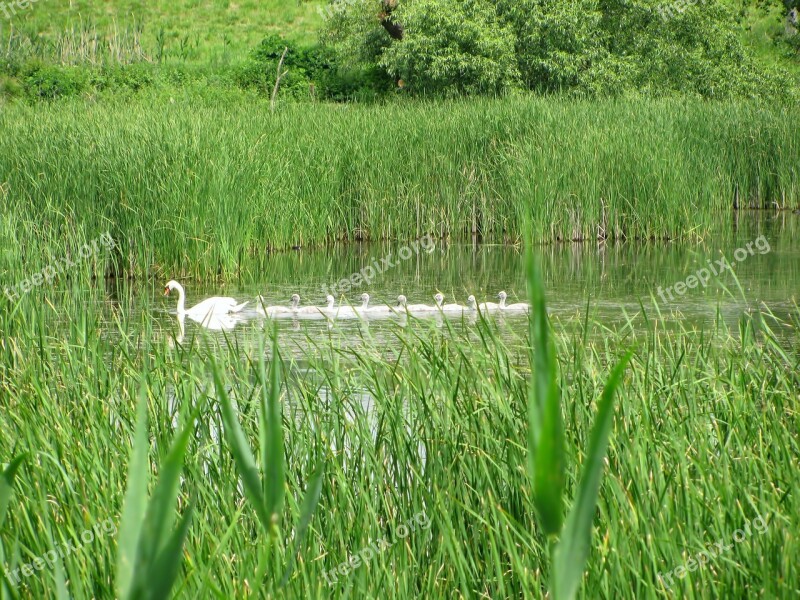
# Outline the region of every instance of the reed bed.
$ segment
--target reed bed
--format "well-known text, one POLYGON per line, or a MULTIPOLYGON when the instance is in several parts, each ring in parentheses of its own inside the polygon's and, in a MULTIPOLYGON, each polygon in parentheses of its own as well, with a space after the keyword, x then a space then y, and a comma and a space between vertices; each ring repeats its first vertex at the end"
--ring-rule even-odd
POLYGON ((95 275, 224 277, 239 275, 272 250, 323 245, 342 240, 410 240, 424 235, 516 243, 520 239, 522 223, 530 219, 534 241, 700 238, 721 230, 734 208, 795 208, 800 201, 800 137, 789 109, 746 103, 710 103, 688 100, 580 102, 546 98, 519 98, 442 103, 392 103, 378 106, 282 105, 272 114, 264 102, 229 98, 190 99, 141 96, 131 102, 77 100, 32 106, 8 105, 0 114, 0 201, 3 205, 0 239, 4 245, 0 271, 26 271, 57 256, 69 255, 86 241, 108 230, 120 244, 108 261, 93 266, 95 275))
MULTIPOLYGON (((129 318, 124 297, 110 312, 94 293, 75 289, 56 305, 0 302, 0 468, 25 451, 0 536, 0 563, 11 571, 109 518, 118 525, 129 471, 139 394, 143 391, 150 423, 147 465, 163 465, 179 428, 190 431, 176 509, 194 508, 175 588, 177 596, 260 597, 258 571, 270 597, 448 597, 543 598, 549 573, 546 539, 537 523, 526 466, 526 402, 530 368, 527 335, 502 343, 495 326, 485 322, 463 331, 427 329, 422 323, 397 331, 395 345, 379 346, 366 335, 356 352, 339 347, 335 338, 307 340, 311 349, 299 354, 282 346, 281 418, 285 451, 285 502, 280 512, 281 532, 267 537, 244 493, 222 426, 220 389, 234 402, 246 442, 257 449, 261 433, 259 399, 268 383, 259 365, 265 357, 268 371, 277 363, 264 330, 264 343, 241 347, 218 337, 175 344, 169 331, 159 330, 145 311, 139 320, 129 318), (320 461, 325 463, 318 505, 295 555, 292 551, 302 501, 320 461), (392 544, 351 572, 334 578, 329 573, 381 537, 392 544), (417 516, 428 524, 398 538, 397 526, 417 516), (298 562, 283 588, 280 577, 293 554, 298 562)), ((602 387, 610 369, 630 346, 636 351, 621 385, 582 595, 595 598, 732 597, 792 597, 798 593, 798 450, 800 374, 796 348, 775 330, 800 326, 798 309, 782 324, 767 312, 744 317, 738 329, 728 330, 721 319, 706 330, 665 331, 659 313, 648 314, 644 324, 611 330, 591 320, 554 324, 569 465, 581 465, 602 387), (732 548, 675 581, 669 591, 659 578, 720 539, 732 548), (735 532, 761 515, 766 525, 736 544, 730 541, 735 532)), ((0 580, 0 597, 47 597, 60 579, 74 598, 113 598, 117 536, 98 534, 91 544, 63 558, 60 575, 50 568, 35 572, 14 589, 0 580)), ((569 468, 566 484, 568 503, 574 499, 577 468, 569 468)))

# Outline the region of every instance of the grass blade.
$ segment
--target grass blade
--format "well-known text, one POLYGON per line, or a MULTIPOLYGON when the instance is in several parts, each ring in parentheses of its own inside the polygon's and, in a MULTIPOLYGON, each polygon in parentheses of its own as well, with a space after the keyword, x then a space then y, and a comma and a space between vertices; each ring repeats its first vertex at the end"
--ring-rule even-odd
POLYGON ((322 481, 324 470, 324 461, 320 461, 310 479, 301 510, 300 517, 296 531, 294 543, 287 567, 282 578, 281 587, 285 586, 289 579, 293 571, 295 564, 297 552, 304 538, 312 517, 317 507, 321 493, 322 487, 322 481))
POLYGON ((529 392, 528 436, 529 454, 529 472, 534 486, 534 504, 544 532, 548 535, 555 535, 560 531, 563 521, 563 493, 565 477, 564 427, 561 413, 560 392, 557 377, 557 363, 553 343, 549 335, 549 327, 543 285, 540 270, 529 249, 527 259, 531 306, 530 333, 532 352, 531 362, 534 366, 529 392))
MULTIPOLYGON (((270 367, 270 383, 268 392, 266 385, 262 385, 261 427, 262 457, 262 468, 264 476, 264 492, 267 512, 273 524, 277 525, 284 498, 285 477, 284 472, 284 451, 282 414, 280 402, 280 393, 281 383, 280 376, 281 362, 278 351, 277 337, 273 337, 272 361, 270 367)), ((262 381, 264 381, 264 361, 263 352, 260 362, 262 381)))
POLYGON ((119 598, 127 598, 132 588, 134 568, 146 510, 148 471, 148 458, 149 448, 147 416, 147 399, 145 383, 142 382, 140 389, 137 413, 137 420, 128 471, 128 483, 119 527, 116 586, 119 598))
POLYGON ((152 561, 159 555, 167 543, 169 534, 172 530, 175 516, 175 502, 179 493, 180 479, 184 463, 184 458, 188 443, 194 424, 194 418, 190 418, 184 428, 173 442, 167 456, 160 466, 160 473, 146 512, 144 533, 140 547, 141 554, 145 560, 152 561))
POLYGON ((270 528, 270 515, 266 510, 259 473, 252 453, 222 380, 216 363, 212 360, 212 368, 214 380, 221 407, 221 411, 224 427, 224 435, 227 441, 244 486, 244 490, 258 517, 267 532, 270 528))
POLYGON ((590 548, 592 523, 594 518, 602 473, 603 463, 614 418, 614 395, 634 351, 630 350, 614 368, 606 384, 601 397, 596 418, 591 433, 582 475, 579 483, 575 502, 566 520, 563 533, 554 553, 552 592, 555 600, 570 600, 576 596, 590 548))
POLYGON ((189 528, 194 509, 194 502, 191 502, 185 511, 176 528, 166 541, 153 566, 149 579, 150 599, 157 600, 168 598, 181 564, 181 553, 189 528))
POLYGON ((13 484, 17 471, 28 454, 24 453, 13 459, 0 476, 0 528, 3 525, 13 492, 13 484))

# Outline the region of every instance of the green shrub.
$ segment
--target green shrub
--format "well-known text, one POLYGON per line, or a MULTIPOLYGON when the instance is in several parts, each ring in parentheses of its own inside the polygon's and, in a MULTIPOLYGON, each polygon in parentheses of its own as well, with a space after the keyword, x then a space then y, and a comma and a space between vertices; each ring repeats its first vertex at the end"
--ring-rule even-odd
POLYGON ((28 98, 36 100, 50 100, 79 94, 87 88, 89 83, 89 71, 81 67, 46 65, 36 62, 31 62, 24 67, 22 72, 25 94, 28 98))
POLYGON ((24 91, 22 86, 18 79, 5 75, 0 74, 0 98, 9 99, 16 98, 22 96, 24 91))
POLYGON ((515 35, 511 28, 499 20, 493 3, 488 0, 469 0, 459 3, 453 3, 446 0, 420 0, 400 5, 394 17, 405 26, 403 38, 387 47, 379 62, 392 75, 404 81, 410 90, 444 94, 499 93, 517 84, 518 75, 515 53, 515 35))
POLYGON ((274 34, 265 38, 245 62, 234 69, 233 80, 240 88, 253 89, 265 96, 271 95, 275 81, 278 65, 285 48, 286 52, 281 71, 287 73, 281 78, 280 95, 298 99, 344 100, 357 99, 370 99, 392 87, 392 80, 385 71, 376 65, 350 68, 341 68, 337 63, 334 49, 324 44, 307 47, 298 46, 274 34))

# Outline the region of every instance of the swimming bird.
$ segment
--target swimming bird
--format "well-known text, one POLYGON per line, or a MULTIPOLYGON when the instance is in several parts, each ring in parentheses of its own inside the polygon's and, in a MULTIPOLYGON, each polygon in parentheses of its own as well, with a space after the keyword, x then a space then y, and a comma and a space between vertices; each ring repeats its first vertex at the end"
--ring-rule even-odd
MULTIPOLYGON (((485 302, 479 304, 479 311, 484 312, 498 310, 502 308, 502 304, 505 304, 503 299, 500 304, 492 302, 485 302)), ((499 293, 496 297, 500 297, 499 293)))
POLYGON ((528 311, 530 307, 528 303, 515 303, 508 305, 504 304, 507 298, 507 294, 503 291, 501 291, 498 296, 500 299, 500 309, 507 311, 528 311))
POLYGON ((397 304, 395 308, 395 312, 407 312, 407 300, 406 296, 401 294, 397 298, 397 304))
POLYGON ((367 311, 370 298, 370 297, 368 293, 362 293, 361 297, 360 298, 362 302, 362 306, 358 308, 363 311, 367 311))
POLYGON ((320 307, 314 306, 299 307, 300 300, 300 296, 297 294, 293 294, 291 297, 291 308, 294 314, 298 316, 318 316, 322 315, 320 307))
POLYGON ((201 321, 205 319, 210 315, 221 315, 237 313, 243 310, 248 303, 247 301, 240 304, 233 298, 229 297, 212 297, 207 299, 188 309, 185 308, 185 291, 181 284, 174 280, 170 280, 166 285, 164 291, 164 296, 169 296, 172 291, 178 291, 177 315, 185 315, 196 321, 201 321))
POLYGON ((461 313, 464 309, 464 307, 458 304, 453 303, 449 304, 443 304, 444 298, 443 294, 437 293, 434 297, 436 304, 437 309, 445 313, 461 313))
POLYGON ((398 297, 398 307, 402 307, 402 310, 409 313, 417 313, 438 312, 438 308, 422 304, 407 304, 407 299, 403 294, 398 297))
POLYGON ((335 297, 329 294, 326 297, 326 306, 319 309, 321 312, 327 316, 335 316, 336 311, 335 302, 335 297))
POLYGON ((291 315, 294 312, 291 308, 279 305, 271 306, 267 306, 264 297, 260 295, 258 297, 258 305, 256 309, 258 313, 269 317, 280 316, 280 315, 287 316, 291 315))
POLYGON ((393 314, 393 309, 387 305, 373 305, 366 309, 364 312, 367 316, 372 317, 389 316, 393 314))

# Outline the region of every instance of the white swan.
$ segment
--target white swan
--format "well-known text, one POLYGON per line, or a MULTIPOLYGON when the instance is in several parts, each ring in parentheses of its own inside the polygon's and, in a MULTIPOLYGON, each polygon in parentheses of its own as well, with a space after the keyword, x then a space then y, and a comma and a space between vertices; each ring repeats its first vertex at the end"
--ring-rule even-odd
POLYGON ((398 295, 398 305, 397 310, 406 312, 411 314, 430 313, 437 313, 439 308, 423 304, 407 304, 407 298, 403 295, 398 295))
POLYGON ((292 309, 287 307, 278 305, 274 306, 267 306, 264 297, 260 295, 258 297, 258 305, 256 309, 259 314, 269 317, 284 316, 289 316, 293 313, 292 309))
POLYGON ((437 293, 434 297, 436 304, 437 309, 444 313, 460 313, 466 308, 460 305, 452 303, 450 304, 443 304, 444 298, 443 294, 437 293))
POLYGON ((396 313, 407 313, 407 300, 406 296, 401 294, 397 298, 397 306, 393 308, 396 313))
POLYGON ((178 291, 177 315, 183 314, 196 321, 202 322, 212 316, 226 315, 242 311, 248 303, 247 301, 240 304, 233 298, 227 297, 213 297, 206 299, 189 309, 185 309, 185 292, 181 284, 174 280, 170 280, 165 286, 164 295, 169 296, 172 291, 178 291))
POLYGON ((528 311, 530 308, 529 304, 525 303, 516 303, 508 305, 505 304, 507 297, 506 291, 502 291, 497 295, 500 299, 500 309, 505 311, 520 312, 528 311))
POLYGON ((365 316, 368 314, 370 297, 368 293, 362 293, 360 297, 361 302, 362 302, 361 306, 355 307, 351 307, 352 314, 359 317, 365 316))
POLYGON ((319 308, 319 311, 326 316, 336 316, 337 311, 335 305, 335 297, 329 294, 326 297, 326 306, 319 308))
POLYGON ((294 315, 299 318, 321 318, 327 316, 326 311, 332 311, 334 304, 334 299, 331 295, 326 296, 327 304, 325 307, 313 306, 299 307, 300 297, 298 294, 293 294, 291 298, 292 302, 292 310, 294 315))
POLYGON ((367 316, 372 317, 387 317, 393 314, 394 311, 387 305, 374 305, 362 309, 367 316))
MULTIPOLYGON (((479 305, 479 310, 482 312, 493 311, 498 310, 503 308, 504 303, 504 299, 502 299, 500 304, 492 302, 484 302, 479 305)), ((498 294, 498 299, 501 296, 498 294)))
POLYGON ((336 313, 337 318, 359 318, 367 315, 367 311, 369 302, 369 296, 367 293, 363 293, 360 298, 362 303, 361 305, 356 307, 349 305, 344 305, 340 304, 336 313))

